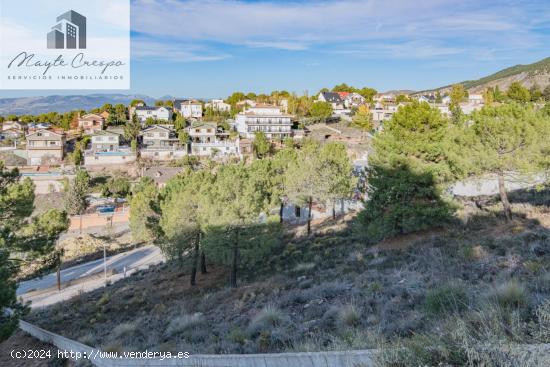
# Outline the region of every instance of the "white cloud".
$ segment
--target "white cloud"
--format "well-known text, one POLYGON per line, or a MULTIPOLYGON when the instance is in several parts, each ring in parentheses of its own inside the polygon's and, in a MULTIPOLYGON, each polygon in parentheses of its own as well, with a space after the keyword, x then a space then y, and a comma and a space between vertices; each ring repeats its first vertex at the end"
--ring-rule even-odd
POLYGON ((424 42, 412 41, 411 42, 393 43, 373 43, 366 46, 358 46, 354 48, 338 49, 330 52, 341 54, 346 54, 369 58, 399 58, 426 59, 460 54, 466 51, 462 48, 456 47, 446 47, 424 42))
POLYGON ((213 61, 221 60, 230 57, 230 55, 222 53, 211 53, 202 50, 198 47, 190 45, 186 45, 173 43, 166 43, 150 40, 146 40, 137 38, 132 40, 132 58, 137 59, 142 59, 146 58, 151 59, 161 59, 165 61, 180 62, 190 62, 213 61))
POLYGON ((502 2, 463 0, 315 0, 300 2, 273 1, 250 2, 239 0, 132 0, 132 29, 153 39, 172 39, 195 44, 221 44, 254 48, 271 48, 293 51, 320 49, 330 52, 339 48, 348 49, 350 54, 365 55, 365 50, 350 50, 349 46, 361 45, 372 55, 383 55, 389 57, 411 57, 423 58, 453 55, 463 52, 478 52, 489 45, 493 52, 508 49, 507 39, 514 40, 514 49, 540 44, 540 38, 532 32, 532 14, 541 9, 525 7, 523 3, 508 2, 505 6, 502 2))

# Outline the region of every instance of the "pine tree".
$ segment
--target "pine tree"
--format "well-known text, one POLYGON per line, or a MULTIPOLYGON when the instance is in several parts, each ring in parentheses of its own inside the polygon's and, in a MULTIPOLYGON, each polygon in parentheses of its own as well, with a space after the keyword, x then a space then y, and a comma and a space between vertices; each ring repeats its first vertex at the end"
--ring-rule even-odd
POLYGON ((430 172, 438 184, 450 181, 460 174, 461 168, 460 163, 456 158, 456 147, 452 139, 454 135, 453 130, 456 126, 451 124, 447 118, 436 108, 432 108, 428 103, 415 102, 401 107, 385 125, 384 130, 375 137, 373 146, 375 151, 369 158, 369 164, 390 168, 405 164, 418 172, 430 172))
POLYGON ((170 182, 164 191, 160 206, 161 215, 159 225, 162 232, 161 247, 172 258, 182 259, 184 252, 190 251, 192 254, 190 283, 193 287, 196 283, 196 277, 199 258, 201 259, 201 272, 206 273, 204 250, 202 243, 202 239, 210 218, 207 216, 211 213, 209 206, 209 198, 213 177, 209 172, 203 171, 192 172, 190 170, 170 182))
POLYGON ((452 115, 453 121, 458 122, 462 114, 462 109, 461 111, 460 103, 464 100, 467 95, 467 92, 462 84, 456 84, 452 86, 450 93, 450 103, 449 107, 452 115))
POLYGON ((460 128, 450 123, 446 117, 442 115, 438 109, 430 107, 427 103, 414 102, 409 105, 401 107, 385 125, 385 129, 375 137, 373 154, 369 157, 368 182, 368 200, 365 205, 365 209, 358 218, 359 228, 362 233, 367 235, 370 240, 378 240, 398 234, 402 234, 445 223, 448 219, 452 209, 440 196, 443 186, 464 173, 464 166, 455 142, 455 136, 460 135, 455 130, 460 128))
POLYGON ((141 130, 141 124, 136 114, 134 113, 131 119, 125 124, 124 129, 124 134, 126 139, 131 142, 132 148, 133 151, 137 150, 137 140, 141 130))
POLYGON ((523 86, 520 82, 512 82, 507 92, 507 97, 513 101, 517 102, 518 103, 526 103, 530 101, 531 100, 531 96, 529 90, 523 86))
POLYGON ((326 178, 323 174, 322 162, 320 156, 320 148, 319 144, 309 140, 300 150, 297 155, 296 160, 288 168, 285 183, 287 194, 291 202, 298 205, 303 206, 307 205, 308 209, 307 234, 311 234, 312 206, 314 201, 325 204, 329 196, 329 184, 326 178))
POLYGON ((80 215, 80 232, 82 232, 82 215, 87 207, 87 199, 86 199, 89 188, 89 175, 85 170, 79 169, 76 173, 75 177, 69 185, 68 191, 65 197, 65 209, 69 215, 80 215))
POLYGON ((327 200, 332 203, 332 213, 334 220, 336 217, 336 204, 351 197, 357 186, 357 179, 353 173, 353 167, 348 157, 345 145, 338 143, 329 143, 322 146, 320 152, 321 170, 322 180, 328 185, 326 193, 327 200))
POLYGON ((34 186, 29 178, 19 182, 19 172, 15 170, 5 170, 3 164, 0 160, 0 341, 5 340, 17 327, 19 318, 26 313, 27 308, 17 302, 15 278, 19 270, 19 265, 37 258, 50 256, 54 250, 59 234, 68 229, 68 220, 65 214, 56 210, 50 210, 32 219, 29 224, 28 219, 33 212, 34 196, 34 186), (7 313, 7 308, 11 309, 11 313, 7 313))
POLYGON ((254 152, 255 152, 257 158, 263 158, 270 154, 272 148, 271 145, 266 136, 263 132, 260 131, 255 133, 255 135, 253 143, 254 152))
POLYGON ((158 205, 158 190, 152 178, 148 177, 143 177, 137 185, 133 188, 131 197, 129 201, 131 209, 129 219, 129 225, 132 235, 133 240, 138 243, 151 241, 157 238, 158 234, 158 228, 153 224, 156 219, 158 222, 157 214, 155 210, 158 205))
POLYGON ((368 107, 362 104, 358 109, 352 119, 352 125, 360 129, 363 139, 364 135, 373 129, 372 116, 370 112, 368 107))
POLYGON ((206 209, 209 222, 206 231, 205 239, 212 255, 231 266, 230 285, 236 288, 238 271, 243 262, 253 261, 267 251, 276 238, 269 230, 270 226, 264 228, 259 222, 260 213, 268 209, 265 205, 267 201, 265 190, 258 190, 255 180, 251 179, 249 169, 241 164, 222 166, 216 173, 214 182, 208 193, 208 203, 206 209))
POLYGON ((487 173, 496 175, 498 180, 499 192, 504 214, 507 220, 511 220, 512 214, 505 183, 505 175, 519 173, 527 174, 535 172, 539 169, 550 143, 547 138, 547 133, 550 126, 548 119, 541 114, 537 114, 532 107, 512 103, 498 106, 487 106, 471 115, 472 124, 467 131, 468 135, 465 138, 465 144, 472 163, 471 169, 472 173, 487 173))

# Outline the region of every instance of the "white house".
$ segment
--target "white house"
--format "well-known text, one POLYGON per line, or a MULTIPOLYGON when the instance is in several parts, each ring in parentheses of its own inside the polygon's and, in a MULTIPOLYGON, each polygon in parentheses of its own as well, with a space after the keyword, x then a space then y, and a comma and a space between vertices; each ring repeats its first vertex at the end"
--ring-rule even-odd
POLYGON ((205 104, 205 108, 210 108, 216 111, 223 112, 229 112, 231 109, 231 105, 224 102, 223 99, 214 99, 209 102, 205 104))
POLYGON ((191 140, 191 154, 201 156, 239 156, 239 139, 233 140, 228 139, 230 134, 218 128, 216 123, 195 123, 187 129, 191 140))
POLYGON ((2 125, 2 131, 11 130, 13 129, 16 130, 23 132, 24 130, 24 125, 17 121, 4 121, 2 125))
POLYGON ((420 102, 435 103, 436 101, 436 100, 435 96, 430 94, 425 94, 427 95, 421 95, 417 97, 417 100, 420 102))
POLYGON ((32 165, 60 164, 64 158, 66 138, 65 133, 61 131, 55 131, 48 129, 39 129, 26 135, 27 147, 26 145, 27 157, 27 164, 32 165))
POLYGON ((120 143, 120 136, 119 134, 107 131, 98 131, 91 136, 91 147, 93 152, 100 151, 106 152, 114 151, 118 150, 120 143))
POLYGON ((392 93, 380 93, 376 95, 375 95, 373 99, 376 102, 382 102, 386 103, 391 102, 395 102, 396 98, 396 95, 392 93))
POLYGON ((174 108, 181 113, 183 117, 188 118, 194 118, 198 119, 202 118, 203 108, 201 102, 194 100, 178 100, 178 99, 174 101, 174 108))
POLYGON ((468 97, 468 101, 470 104, 477 105, 484 104, 484 99, 482 94, 470 94, 468 97))
POLYGON ((284 114, 279 107, 265 104, 256 104, 256 107, 251 107, 237 115, 235 125, 237 130, 241 136, 249 139, 253 139, 256 132, 263 132, 268 139, 281 140, 291 136, 292 120, 293 116, 288 114, 284 114))
POLYGON ((141 122, 145 122, 148 118, 152 118, 158 121, 171 121, 173 112, 172 108, 163 106, 158 107, 136 106, 134 111, 138 118, 141 122))
POLYGON ((91 137, 91 149, 85 152, 84 159, 84 166, 118 165, 130 163, 136 161, 136 155, 128 146, 124 147, 120 147, 120 134, 109 131, 101 131, 94 133, 91 137))
POLYGON ((388 105, 384 105, 384 104, 379 102, 375 104, 375 107, 369 110, 372 116, 373 124, 380 126, 383 122, 388 120, 392 118, 395 113, 402 104, 396 105, 392 104, 388 105))
POLYGON ((346 94, 339 93, 342 99, 343 98, 344 100, 344 104, 346 108, 358 107, 366 103, 366 99, 361 95, 357 93, 353 92, 354 93, 344 93, 346 94))
POLYGON ((333 109, 333 111, 340 110, 344 109, 345 105, 344 106, 344 101, 341 97, 339 93, 333 92, 320 92, 318 97, 317 100, 319 102, 327 102, 331 104, 333 109))
POLYGON ((254 101, 250 99, 246 99, 241 101, 240 101, 236 103, 236 106, 239 107, 255 107, 257 103, 254 101))

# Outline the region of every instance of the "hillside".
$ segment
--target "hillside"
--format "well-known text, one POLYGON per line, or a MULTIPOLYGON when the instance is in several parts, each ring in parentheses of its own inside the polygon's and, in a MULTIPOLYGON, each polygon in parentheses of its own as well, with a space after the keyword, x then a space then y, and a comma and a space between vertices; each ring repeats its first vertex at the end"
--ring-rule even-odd
POLYGON ((354 235, 352 218, 317 223, 315 236, 308 238, 295 228, 288 228, 281 244, 269 257, 269 261, 245 266, 240 270, 245 280, 237 289, 227 288, 227 268, 210 264, 208 274, 200 275, 197 288, 188 287, 189 269, 174 263, 165 264, 110 286, 31 314, 28 320, 44 328, 108 351, 138 350, 187 351, 194 353, 244 353, 382 348, 381 366, 466 365, 474 359, 474 365, 528 365, 505 353, 506 347, 515 343, 548 343, 550 339, 550 271, 550 216, 546 208, 550 201, 550 191, 511 194, 517 220, 508 224, 500 216, 500 208, 494 200, 481 209, 466 201, 461 216, 463 221, 444 228, 400 237, 370 247, 354 235), (391 353, 395 346, 405 349, 398 353, 391 353), (484 358, 489 358, 493 364, 483 364, 484 358))
MULTIPOLYGON (((489 87, 494 87, 498 86, 501 90, 507 90, 510 84, 517 81, 529 89, 532 85, 537 85, 542 89, 550 85, 550 57, 534 63, 525 65, 517 65, 507 68, 485 77, 475 80, 469 80, 461 82, 470 93, 477 93, 482 91, 489 87)), ((452 86, 448 85, 437 89, 420 92, 418 93, 433 92, 437 91, 444 92, 448 92, 452 86)))

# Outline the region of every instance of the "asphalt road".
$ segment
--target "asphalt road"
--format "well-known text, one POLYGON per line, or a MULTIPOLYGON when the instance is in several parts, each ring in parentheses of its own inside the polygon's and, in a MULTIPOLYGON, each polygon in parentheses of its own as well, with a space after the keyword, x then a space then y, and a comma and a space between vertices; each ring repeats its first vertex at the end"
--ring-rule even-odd
MULTIPOLYGON (((25 301, 31 301, 31 307, 36 307, 45 306, 65 300, 80 293, 89 291, 104 286, 103 270, 104 272, 103 258, 62 270, 61 273, 62 291, 58 291, 56 287, 57 283, 56 273, 52 273, 40 278, 30 280, 19 283, 17 290, 17 295, 25 301)), ((154 246, 146 246, 134 250, 108 257, 107 260, 108 281, 113 282, 124 278, 124 268, 126 267, 128 276, 137 270, 146 268, 152 265, 164 262, 165 258, 158 247, 154 246)))

